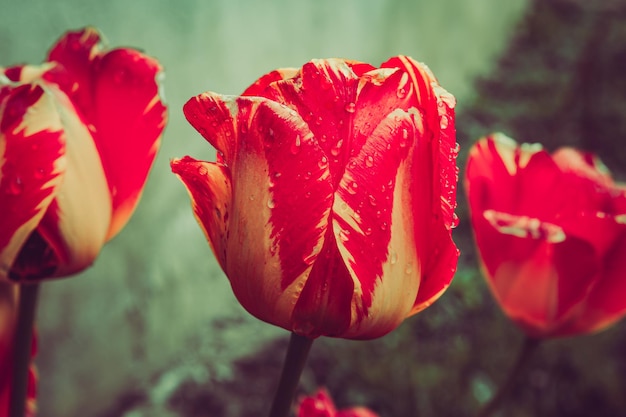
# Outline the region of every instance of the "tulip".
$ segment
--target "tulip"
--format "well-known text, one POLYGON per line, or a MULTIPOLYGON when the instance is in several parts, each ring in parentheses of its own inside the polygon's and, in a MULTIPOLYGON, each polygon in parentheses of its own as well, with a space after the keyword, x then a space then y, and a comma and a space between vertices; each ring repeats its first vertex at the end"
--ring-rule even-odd
POLYGON ((502 134, 494 134, 478 141, 470 151, 465 178, 472 223, 485 277, 496 299, 506 314, 525 331, 529 337, 538 339, 589 333, 604 329, 619 320, 626 311, 626 187, 613 181, 606 167, 593 155, 570 148, 562 148, 550 154, 538 144, 519 144, 502 134))
MULTIPOLYGON (((17 319, 17 307, 19 286, 0 281, 0 416, 9 416, 9 401, 11 390, 12 365, 14 332, 17 319)), ((31 417, 35 415, 36 407, 36 371, 34 366, 31 362, 28 374, 28 382, 26 408, 26 417, 31 417)), ((31 350, 31 360, 35 354, 36 346, 33 338, 33 344, 31 350)))
POLYGON ((326 336, 361 339, 380 337, 397 327, 405 318, 431 305, 448 287, 456 267, 458 252, 450 236, 455 223, 456 153, 454 122, 454 98, 439 85, 427 67, 401 55, 385 62, 379 69, 365 63, 337 59, 313 60, 299 69, 280 69, 263 76, 240 96, 227 96, 209 92, 194 97, 185 104, 184 113, 190 123, 217 151, 217 162, 206 162, 187 157, 171 161, 172 169, 187 187, 196 217, 240 304, 256 317, 307 338, 326 336))
POLYGON ((303 397, 300 401, 297 408, 297 417, 378 417, 378 415, 366 408, 362 407, 355 407, 338 411, 335 406, 327 390, 320 388, 314 395, 303 397))
POLYGON ((120 231, 135 208, 160 143, 160 136, 166 120, 165 108, 159 97, 156 78, 161 69, 157 62, 137 51, 125 48, 107 51, 103 48, 99 33, 94 29, 88 28, 75 32, 69 32, 52 47, 46 63, 39 66, 23 65, 0 69, 0 212, 0 279, 21 283, 74 274, 91 265, 104 244, 120 231))

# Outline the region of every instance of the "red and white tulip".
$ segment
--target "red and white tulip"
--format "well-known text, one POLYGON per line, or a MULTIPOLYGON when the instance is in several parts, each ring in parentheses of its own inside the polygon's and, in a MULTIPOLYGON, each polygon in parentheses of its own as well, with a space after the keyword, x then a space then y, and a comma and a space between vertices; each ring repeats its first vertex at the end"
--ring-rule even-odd
POLYGON ((0 217, 0 280, 23 282, 70 275, 82 270, 92 263, 105 242, 111 239, 127 222, 137 203, 160 143, 160 137, 166 121, 166 110, 159 96, 157 77, 162 71, 157 61, 135 50, 124 48, 107 51, 102 47, 100 35, 94 28, 66 33, 52 48, 46 63, 39 66, 23 65, 0 69, 0 217))
POLYGON ((455 271, 458 253, 450 235, 456 221, 454 214, 457 170, 453 96, 444 90, 425 66, 403 55, 387 60, 379 69, 366 63, 337 59, 313 60, 299 69, 280 69, 263 76, 240 96, 227 96, 209 92, 190 99, 183 108, 188 121, 218 150, 217 162, 206 162, 187 157, 171 161, 172 168, 188 188, 195 214, 240 303, 254 316, 307 337, 327 336, 363 339, 381 336, 396 328, 405 318, 429 306, 447 289, 455 271))

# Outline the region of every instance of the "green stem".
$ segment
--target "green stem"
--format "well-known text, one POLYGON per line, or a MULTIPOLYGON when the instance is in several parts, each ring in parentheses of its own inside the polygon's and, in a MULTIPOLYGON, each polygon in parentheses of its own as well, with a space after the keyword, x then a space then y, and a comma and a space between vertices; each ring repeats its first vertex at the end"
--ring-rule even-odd
POLYGON ((33 332, 33 327, 35 319, 39 284, 22 284, 19 289, 18 314, 18 319, 15 331, 13 358, 13 367, 10 400, 9 417, 24 417, 25 413, 29 370, 31 359, 31 352, 33 332))
POLYGON ((519 353, 516 361, 503 384, 501 385, 496 393, 490 400, 480 411, 476 417, 489 417, 495 412, 502 402, 510 392, 514 385, 515 381, 523 369, 541 341, 540 339, 526 337, 519 353))
POLYGON ((274 398, 270 412, 269 417, 287 417, 291 409, 296 390, 299 382, 300 376, 304 368, 313 340, 293 333, 291 333, 289 344, 282 371, 280 379, 274 398))

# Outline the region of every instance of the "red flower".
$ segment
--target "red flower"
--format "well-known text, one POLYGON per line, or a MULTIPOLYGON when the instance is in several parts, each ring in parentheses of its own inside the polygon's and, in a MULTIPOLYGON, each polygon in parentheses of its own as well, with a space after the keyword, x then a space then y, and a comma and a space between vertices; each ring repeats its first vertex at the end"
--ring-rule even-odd
POLYGON ((297 410, 297 417, 378 417, 378 415, 366 408, 362 407, 356 407, 337 411, 332 400, 332 399, 326 389, 321 388, 314 395, 305 397, 300 400, 297 410))
POLYGON ((606 168, 594 156, 565 147, 550 155, 538 145, 518 144, 503 135, 495 134, 477 142, 470 152, 466 174, 466 185, 477 246, 480 252, 485 275, 496 298, 507 315, 533 337, 550 337, 592 332, 609 326, 626 314, 626 188, 613 182, 606 168))
POLYGON ((132 49, 117 49, 105 53, 100 42, 100 34, 94 29, 88 28, 80 31, 67 33, 51 49, 47 63, 40 66, 19 66, 0 69, 0 247, 0 278, 16 281, 65 276, 81 271, 92 263, 104 243, 113 237, 125 224, 136 206, 148 173, 159 146, 161 133, 165 123, 165 108, 159 98, 156 77, 160 72, 160 65, 154 60, 132 49))
POLYGON ((426 67, 401 55, 376 68, 364 63, 334 59, 310 61, 300 69, 277 70, 265 75, 238 97, 206 93, 189 100, 183 109, 188 120, 218 151, 217 162, 206 162, 187 157, 172 161, 172 168, 189 190, 196 216, 240 303, 256 317, 307 337, 328 336, 351 338, 375 338, 392 330, 406 318, 433 303, 448 286, 456 267, 458 252, 451 238, 454 216, 457 167, 455 163, 454 98, 440 86, 426 67))
MULTIPOLYGON (((17 321, 17 307, 19 286, 0 281, 0 416, 8 416, 9 410, 9 401, 11 390, 13 349, 13 342, 15 326, 17 321)), ((36 409, 36 389, 37 373, 33 363, 29 369, 26 406, 26 417, 34 417, 36 409)), ((33 338, 32 357, 34 357, 36 352, 36 342, 33 338)))

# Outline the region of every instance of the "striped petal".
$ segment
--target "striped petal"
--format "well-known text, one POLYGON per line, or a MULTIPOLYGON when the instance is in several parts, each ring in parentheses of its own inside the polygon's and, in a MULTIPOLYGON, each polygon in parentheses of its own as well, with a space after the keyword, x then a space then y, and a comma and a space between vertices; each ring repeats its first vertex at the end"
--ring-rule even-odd
POLYGON ((113 214, 111 225, 107 235, 107 240, 113 237, 128 221, 137 204, 160 145, 161 134, 166 123, 166 110, 160 98, 158 79, 161 69, 157 61, 133 50, 119 49, 106 54, 100 62, 94 88, 95 99, 93 123, 97 131, 96 144, 102 160, 112 198, 113 214))
POLYGON ((194 214, 212 248, 215 255, 224 270, 226 264, 226 256, 228 229, 229 220, 231 216, 232 194, 230 170, 222 165, 201 161, 188 157, 180 159, 175 159, 171 161, 172 170, 181 180, 185 185, 191 198, 194 214))
POLYGON ((334 59, 327 60, 314 60, 304 65, 296 77, 272 83, 266 89, 263 94, 267 98, 290 107, 300 115, 308 125, 323 150, 329 159, 329 166, 334 185, 338 184, 351 150, 350 138, 359 78, 344 60, 334 59))
POLYGON ((70 275, 80 271, 92 264, 103 246, 108 232, 111 219, 111 198, 101 160, 90 131, 83 123, 75 108, 63 93, 50 87, 50 89, 55 98, 56 107, 62 124, 67 145, 65 154, 67 167, 63 182, 58 188, 56 196, 38 227, 38 232, 55 253, 59 261, 59 265, 53 276, 60 277, 70 275))
POLYGON ((103 164, 112 198, 113 215, 107 238, 111 239, 125 225, 135 208, 160 144, 160 136, 166 122, 166 111, 159 95, 159 84, 157 80, 162 70, 157 61, 131 49, 117 49, 107 53, 103 53, 100 34, 92 27, 83 30, 66 34, 50 51, 49 59, 58 63, 59 67, 46 74, 46 80, 57 84, 70 98, 83 117, 93 134, 103 164))
POLYGON ((48 94, 38 85, 22 85, 17 87, 6 87, 7 94, 0 104, 0 205, 3 214, 0 218, 0 279, 19 279, 22 274, 37 274, 56 265, 58 259, 49 259, 37 266, 40 270, 29 270, 32 266, 18 266, 12 271, 20 252, 33 232, 37 227, 58 192, 67 164, 65 154, 66 145, 60 118, 56 110, 52 96, 48 94))
POLYGON ((232 180, 232 203, 228 223, 226 256, 224 269, 241 304, 255 316, 286 328, 291 328, 291 315, 312 265, 321 250, 332 198, 332 190, 329 180, 328 161, 305 123, 296 113, 284 106, 261 98, 228 97, 208 93, 187 102, 183 110, 191 124, 210 140, 219 141, 217 137, 222 131, 208 131, 209 126, 217 127, 221 122, 228 126, 226 132, 231 132, 237 151, 224 155, 232 180))
POLYGON ((408 158, 412 150, 411 139, 418 137, 417 126, 421 123, 419 113, 395 110, 379 124, 356 156, 349 162, 337 190, 333 208, 333 229, 339 250, 353 278, 355 289, 353 297, 354 321, 347 334, 367 338, 378 337, 396 327, 408 314, 416 297, 420 281, 421 264, 416 247, 415 237, 410 231, 414 228, 409 202, 413 199, 409 192, 413 166, 408 158))

